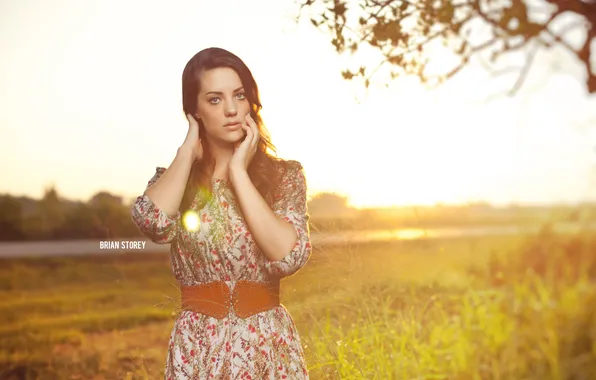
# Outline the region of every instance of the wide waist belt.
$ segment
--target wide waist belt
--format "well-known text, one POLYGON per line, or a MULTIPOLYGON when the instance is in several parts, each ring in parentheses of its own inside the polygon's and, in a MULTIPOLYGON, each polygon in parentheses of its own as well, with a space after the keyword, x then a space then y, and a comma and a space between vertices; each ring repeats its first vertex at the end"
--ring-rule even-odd
POLYGON ((181 304, 183 310, 196 312, 221 319, 229 315, 231 308, 240 318, 246 318, 253 315, 276 307, 280 305, 279 288, 279 281, 267 282, 258 282, 243 280, 239 280, 235 285, 232 292, 225 281, 218 281, 189 286, 182 286, 181 291, 181 304))

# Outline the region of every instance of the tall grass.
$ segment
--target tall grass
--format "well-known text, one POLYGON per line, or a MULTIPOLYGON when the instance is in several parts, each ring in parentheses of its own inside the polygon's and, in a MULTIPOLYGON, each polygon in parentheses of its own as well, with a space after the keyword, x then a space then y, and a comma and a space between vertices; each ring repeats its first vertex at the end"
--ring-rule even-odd
POLYGON ((469 286, 442 286, 438 284, 406 284, 397 279, 354 289, 355 297, 344 305, 336 304, 326 309, 324 314, 313 314, 311 323, 318 326, 305 337, 314 378, 369 379, 596 379, 596 242, 593 236, 560 237, 545 231, 509 253, 493 253, 484 265, 475 265, 467 271, 471 276, 469 286))
MULTIPOLYGON (((315 250, 309 263, 302 271, 282 282, 282 301, 297 323, 313 379, 591 379, 596 372, 596 243, 593 235, 559 236, 546 229, 536 237, 490 237, 355 244, 315 250)), ((171 274, 167 254, 120 256, 5 260, 0 268, 0 379, 161 379, 169 335, 178 305, 178 290, 171 274)))

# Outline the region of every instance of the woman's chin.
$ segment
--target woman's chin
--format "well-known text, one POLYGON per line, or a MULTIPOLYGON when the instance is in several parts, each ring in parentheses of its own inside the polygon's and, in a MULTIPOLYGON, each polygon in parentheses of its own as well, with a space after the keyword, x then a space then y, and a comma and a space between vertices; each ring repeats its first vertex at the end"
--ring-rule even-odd
POLYGON ((242 141, 245 135, 244 131, 243 130, 240 130, 236 131, 232 131, 227 134, 227 136, 225 136, 225 140, 230 143, 234 144, 242 141))
POLYGON ((221 144, 235 144, 239 142, 243 141, 245 134, 243 130, 239 130, 237 131, 229 131, 226 133, 222 135, 220 135, 214 138, 221 144))

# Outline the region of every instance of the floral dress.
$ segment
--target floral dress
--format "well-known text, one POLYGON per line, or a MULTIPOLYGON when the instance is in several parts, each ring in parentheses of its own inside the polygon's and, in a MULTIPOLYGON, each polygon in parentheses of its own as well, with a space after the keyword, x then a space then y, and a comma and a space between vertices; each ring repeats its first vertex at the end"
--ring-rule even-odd
MULTIPOLYGON (((143 234, 156 243, 171 244, 170 255, 173 273, 180 285, 190 285, 223 280, 232 288, 238 280, 262 281, 290 276, 306 264, 311 252, 306 205, 306 182, 302 165, 296 161, 280 161, 278 168, 282 177, 272 208, 275 214, 293 225, 299 238, 292 250, 281 260, 271 261, 261 253, 248 229, 229 182, 219 179, 212 179, 212 193, 199 191, 190 208, 199 215, 199 230, 189 231, 183 227, 180 211, 172 217, 161 210, 144 194, 138 197, 132 209, 132 218, 143 234)), ((181 310, 171 331, 165 367, 165 380, 197 379, 309 379, 300 337, 293 320, 287 309, 281 305, 273 309, 242 319, 232 312, 221 320, 199 313, 181 310)), ((166 169, 158 167, 148 186, 156 182, 166 169)))

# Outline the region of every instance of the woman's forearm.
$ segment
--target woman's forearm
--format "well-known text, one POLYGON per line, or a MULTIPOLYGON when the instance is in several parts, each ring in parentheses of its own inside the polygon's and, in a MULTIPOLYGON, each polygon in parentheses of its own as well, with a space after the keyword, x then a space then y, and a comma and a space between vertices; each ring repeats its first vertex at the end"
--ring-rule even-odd
POLYGON ((236 189, 237 197, 243 214, 250 231, 258 246, 268 259, 272 261, 276 261, 281 260, 290 253, 297 240, 296 232, 293 226, 279 218, 271 209, 253 184, 245 170, 230 170, 230 177, 236 189))
POLYGON ((173 216, 177 213, 181 203, 188 180, 193 161, 191 151, 181 147, 178 151, 172 163, 156 182, 145 191, 145 193, 157 207, 163 211, 169 216, 173 216))

